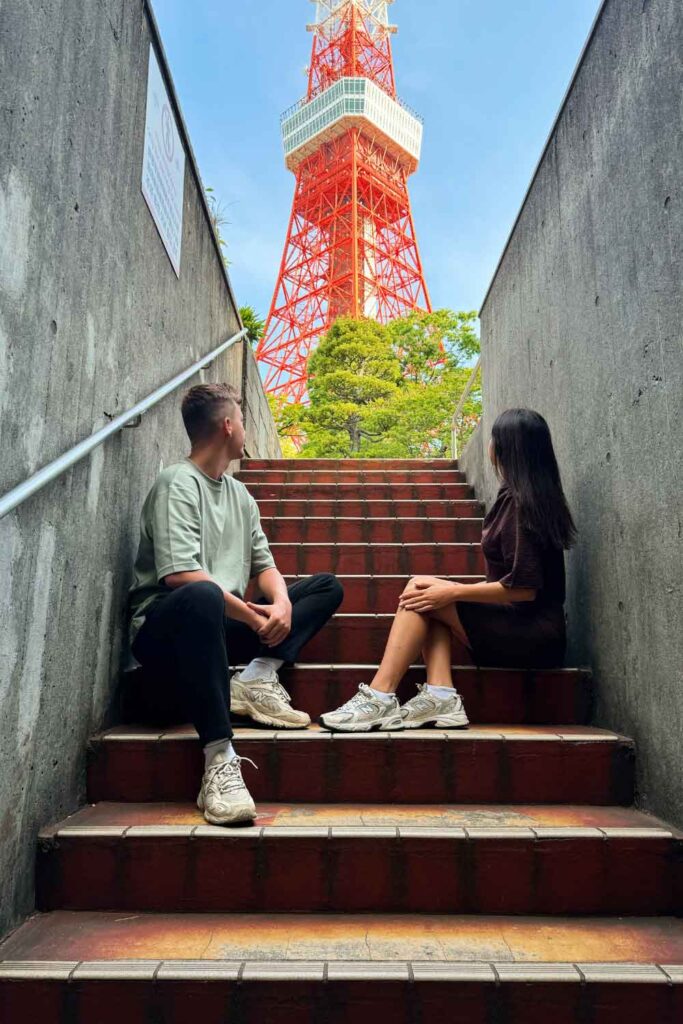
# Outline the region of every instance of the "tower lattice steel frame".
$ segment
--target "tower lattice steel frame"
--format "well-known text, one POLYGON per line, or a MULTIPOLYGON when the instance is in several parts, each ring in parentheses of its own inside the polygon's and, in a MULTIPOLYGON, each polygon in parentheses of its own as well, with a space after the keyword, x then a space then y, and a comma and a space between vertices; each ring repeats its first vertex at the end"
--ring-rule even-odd
POLYGON ((396 27, 389 23, 388 8, 392 0, 316 0, 316 22, 306 27, 314 34, 306 97, 281 116, 286 165, 296 176, 294 200, 276 287, 257 357, 265 372, 265 391, 297 402, 306 398, 307 360, 318 340, 338 316, 369 317, 385 323, 414 310, 431 310, 413 223, 407 181, 419 164, 423 123, 396 95, 391 39, 396 27))

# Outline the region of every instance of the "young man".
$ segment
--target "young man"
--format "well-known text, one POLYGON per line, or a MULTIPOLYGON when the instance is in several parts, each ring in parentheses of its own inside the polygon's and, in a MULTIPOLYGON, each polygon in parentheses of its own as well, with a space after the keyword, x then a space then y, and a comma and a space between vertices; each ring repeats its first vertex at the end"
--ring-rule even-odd
POLYGON ((244 457, 245 434, 238 392, 229 384, 210 384, 191 387, 182 400, 182 416, 192 447, 188 458, 161 471, 142 509, 141 536, 130 595, 132 652, 143 668, 140 698, 148 714, 166 721, 191 721, 197 729, 205 754, 205 770, 197 802, 210 824, 227 825, 255 818, 255 806, 241 776, 241 761, 233 747, 229 710, 280 729, 308 727, 310 716, 291 707, 291 699, 278 680, 279 667, 294 660, 302 646, 321 629, 342 602, 343 590, 334 576, 322 573, 287 587, 276 566, 261 526, 258 507, 244 485, 225 473, 231 461, 244 457), (254 576, 261 595, 255 603, 244 600, 246 588, 254 576), (228 683, 228 667, 244 661, 250 663, 228 683))

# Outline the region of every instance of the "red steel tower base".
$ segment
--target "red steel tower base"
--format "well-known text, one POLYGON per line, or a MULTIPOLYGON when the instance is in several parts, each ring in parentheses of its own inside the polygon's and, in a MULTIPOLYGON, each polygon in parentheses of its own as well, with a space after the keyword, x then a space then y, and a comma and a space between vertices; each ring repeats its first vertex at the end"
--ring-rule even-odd
POLYGON ((282 116, 282 127, 286 164, 296 175, 295 195, 281 267, 263 337, 256 354, 265 371, 265 391, 298 402, 306 399, 307 361, 319 338, 339 316, 366 317, 386 323, 413 310, 431 310, 419 255, 406 180, 418 167, 423 123, 396 98, 388 7, 393 0, 325 0, 317 3, 317 22, 309 28, 315 33, 307 96, 282 116))

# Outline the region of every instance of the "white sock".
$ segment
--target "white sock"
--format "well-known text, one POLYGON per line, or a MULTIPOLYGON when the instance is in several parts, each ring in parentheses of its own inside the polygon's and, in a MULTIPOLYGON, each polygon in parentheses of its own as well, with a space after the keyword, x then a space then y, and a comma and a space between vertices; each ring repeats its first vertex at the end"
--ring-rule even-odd
POLYGON ((248 682, 270 675, 273 672, 278 672, 284 663, 283 659, 263 657, 256 657, 240 672, 241 681, 248 682))
POLYGON ((428 685, 427 688, 429 693, 436 697, 438 697, 442 699, 453 695, 458 692, 453 687, 428 685))
POLYGON ((378 690, 373 687, 370 687, 373 693, 373 695, 387 702, 393 699, 395 695, 394 693, 387 693, 383 691, 378 690))
POLYGON ((218 753, 223 754, 228 760, 232 760, 236 755, 230 738, 223 738, 208 744, 203 748, 205 757, 205 771, 218 753))

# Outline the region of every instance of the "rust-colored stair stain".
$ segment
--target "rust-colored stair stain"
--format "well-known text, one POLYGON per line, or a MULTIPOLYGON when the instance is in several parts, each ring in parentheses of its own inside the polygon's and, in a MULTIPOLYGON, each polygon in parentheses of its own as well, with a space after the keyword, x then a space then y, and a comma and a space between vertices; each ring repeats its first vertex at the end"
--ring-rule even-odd
POLYGON ((90 960, 120 958, 158 959, 293 960, 435 960, 439 961, 626 962, 661 963, 683 962, 683 922, 673 919, 593 919, 571 920, 560 918, 367 915, 258 915, 132 914, 57 912, 31 920, 0 948, 3 960, 90 960))
MULTIPOLYGON (((460 665, 454 670, 472 725, 467 731, 426 730, 335 736, 315 725, 304 731, 279 731, 236 720, 235 748, 260 768, 245 767, 245 778, 258 804, 255 823, 232 831, 207 825, 195 804, 204 759, 193 726, 118 725, 92 738, 88 752, 88 806, 41 831, 37 856, 37 914, 0 945, 0 1022, 48 1024, 258 1024, 375 1024, 380 1014, 392 1024, 548 1024, 681 1024, 683 1020, 683 836, 634 806, 634 744, 628 737, 590 725, 594 683, 589 669, 511 670, 460 665)), ((251 460, 238 475, 257 499, 278 566, 290 580, 321 571, 337 572, 346 592, 340 611, 281 676, 296 705, 316 716, 344 702, 373 675, 407 576, 420 572, 473 582, 483 577, 479 540, 483 510, 456 464, 447 460, 251 460)), ((398 691, 404 701, 424 679, 424 669, 413 665, 398 691)))
MULTIPOLYGON (((324 828, 339 827, 504 828, 509 826, 535 828, 584 828, 638 830, 661 830, 670 834, 668 826, 655 817, 632 808, 561 805, 429 805, 279 804, 260 802, 255 827, 307 827, 324 828)), ((65 827, 168 825, 204 825, 204 819, 194 803, 128 803, 103 801, 97 804, 87 806, 45 831, 50 833, 65 827)))

